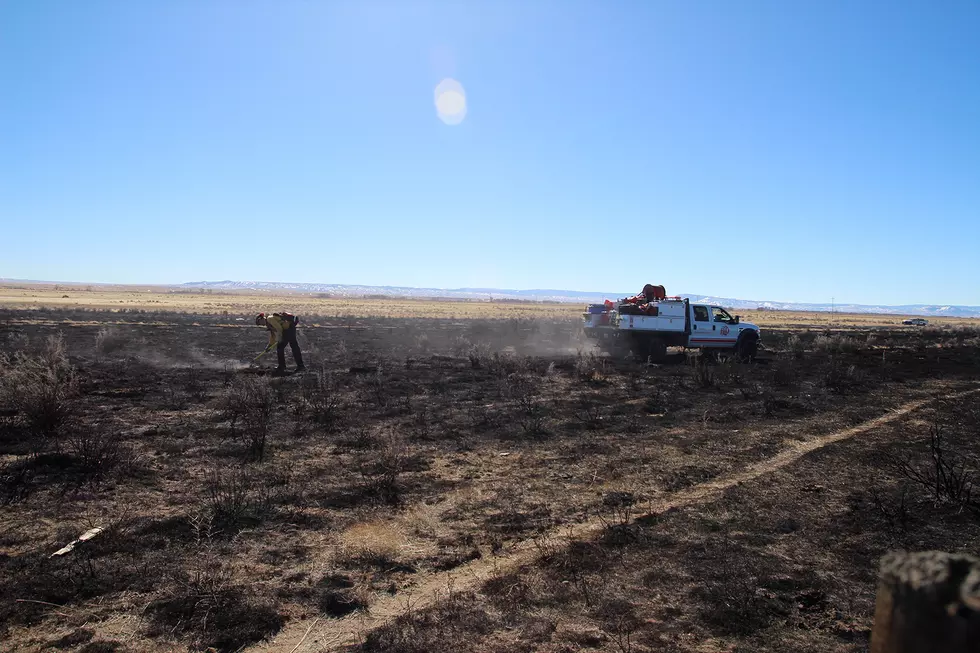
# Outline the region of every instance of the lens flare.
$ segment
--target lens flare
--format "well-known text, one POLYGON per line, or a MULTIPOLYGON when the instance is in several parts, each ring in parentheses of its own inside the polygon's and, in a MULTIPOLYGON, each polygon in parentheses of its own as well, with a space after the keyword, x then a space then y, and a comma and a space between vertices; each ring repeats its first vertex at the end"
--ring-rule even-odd
POLYGON ((436 108, 438 117, 447 125, 459 125, 464 119, 467 112, 467 104, 465 91, 459 82, 451 78, 446 78, 436 86, 434 95, 436 108))

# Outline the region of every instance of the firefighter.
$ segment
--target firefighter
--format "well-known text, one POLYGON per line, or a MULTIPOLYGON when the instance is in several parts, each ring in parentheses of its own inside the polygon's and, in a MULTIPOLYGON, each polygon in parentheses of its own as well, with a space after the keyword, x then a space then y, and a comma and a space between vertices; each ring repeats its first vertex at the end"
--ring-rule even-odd
POLYGON ((270 333, 269 344, 259 357, 270 351, 274 345, 277 349, 278 366, 275 372, 281 374, 285 372, 285 349, 287 344, 289 345, 296 364, 296 372, 301 372, 305 370, 300 349, 297 340, 297 326, 299 321, 298 317, 286 312, 281 312, 267 316, 263 313, 258 314, 255 321, 257 326, 264 326, 270 333))

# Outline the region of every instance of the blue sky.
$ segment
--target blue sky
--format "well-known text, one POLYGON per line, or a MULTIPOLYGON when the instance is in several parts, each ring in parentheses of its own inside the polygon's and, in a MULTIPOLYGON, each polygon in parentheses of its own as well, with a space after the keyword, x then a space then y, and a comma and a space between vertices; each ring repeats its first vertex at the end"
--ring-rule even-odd
POLYGON ((970 0, 940 2, 761 0, 713 2, 530 0, 485 2, 172 0, 165 2, 0 0, 0 278, 159 283, 217 279, 631 291, 647 282, 664 283, 669 291, 782 301, 980 304, 976 269, 980 232, 980 3, 970 0), (449 126, 437 117, 433 89, 447 76, 460 81, 466 93, 466 119, 449 126))

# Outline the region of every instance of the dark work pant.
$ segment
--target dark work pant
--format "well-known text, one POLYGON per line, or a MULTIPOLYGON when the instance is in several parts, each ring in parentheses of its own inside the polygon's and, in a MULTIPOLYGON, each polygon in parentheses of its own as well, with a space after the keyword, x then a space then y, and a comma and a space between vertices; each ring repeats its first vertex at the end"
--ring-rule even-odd
POLYGON ((282 340, 277 344, 277 350, 278 364, 279 368, 285 368, 285 350, 287 343, 290 347, 297 367, 303 367, 302 355, 297 340, 297 330, 295 324, 284 331, 282 340))

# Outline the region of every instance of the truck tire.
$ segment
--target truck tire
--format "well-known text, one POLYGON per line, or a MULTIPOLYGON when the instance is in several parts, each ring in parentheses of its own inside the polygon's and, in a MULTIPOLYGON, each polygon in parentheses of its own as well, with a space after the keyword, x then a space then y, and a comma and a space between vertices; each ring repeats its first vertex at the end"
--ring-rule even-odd
POLYGON ((758 351, 758 337, 753 333, 747 332, 740 336, 736 343, 734 351, 736 359, 740 361, 747 362, 755 359, 758 351))

